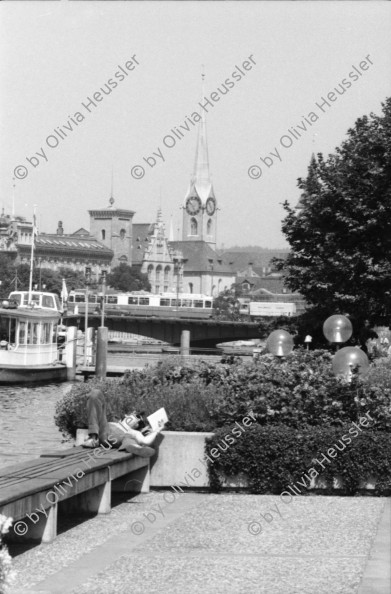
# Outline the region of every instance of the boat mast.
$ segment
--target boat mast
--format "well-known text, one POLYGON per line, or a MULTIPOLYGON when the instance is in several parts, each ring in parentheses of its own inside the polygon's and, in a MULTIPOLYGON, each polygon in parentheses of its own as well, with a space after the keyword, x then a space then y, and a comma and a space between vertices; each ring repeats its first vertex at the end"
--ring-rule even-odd
POLYGON ((29 286, 28 302, 30 305, 32 298, 32 288, 33 272, 34 254, 35 240, 35 236, 37 232, 36 221, 36 208, 34 205, 33 218, 32 240, 31 249, 30 269, 29 286))

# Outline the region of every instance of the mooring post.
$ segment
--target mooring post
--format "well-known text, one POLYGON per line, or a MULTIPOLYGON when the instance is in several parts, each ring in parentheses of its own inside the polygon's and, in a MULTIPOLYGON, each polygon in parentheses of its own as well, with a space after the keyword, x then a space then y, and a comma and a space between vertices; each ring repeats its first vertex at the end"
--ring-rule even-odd
POLYGON ((188 330, 183 330, 181 333, 181 345, 180 352, 181 356, 189 356, 190 352, 190 331, 188 330))
POLYGON ((93 364, 93 352, 94 332, 94 328, 90 327, 85 331, 85 344, 84 348, 85 352, 85 356, 84 360, 85 362, 85 366, 88 366, 93 364))
POLYGON ((66 344, 65 349, 65 361, 67 369, 67 379, 71 381, 75 379, 76 375, 76 364, 77 342, 77 328, 72 326, 67 328, 66 344))
POLYGON ((107 369, 107 361, 108 339, 108 327, 100 327, 97 329, 96 352, 96 359, 95 374, 99 379, 103 379, 106 377, 107 369))

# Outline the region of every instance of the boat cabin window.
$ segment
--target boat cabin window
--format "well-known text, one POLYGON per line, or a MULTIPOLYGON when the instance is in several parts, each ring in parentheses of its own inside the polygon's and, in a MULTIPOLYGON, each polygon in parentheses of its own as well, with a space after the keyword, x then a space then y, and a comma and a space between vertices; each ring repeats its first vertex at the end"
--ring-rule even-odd
POLYGON ((51 324, 49 323, 43 323, 42 326, 41 330, 40 343, 43 344, 50 344, 51 334, 51 324))
POLYGON ((27 343, 30 344, 37 344, 38 342, 39 323, 37 322, 28 322, 27 329, 27 343))
POLYGON ((19 326, 19 334, 18 343, 21 344, 25 344, 26 338, 26 329, 27 323, 23 321, 20 321, 19 326))
POLYGON ((49 295, 43 295, 42 298, 42 307, 49 308, 57 309, 56 306, 53 296, 49 295))
POLYGON ((5 341, 10 344, 15 344, 16 334, 16 318, 11 318, 5 317, 0 319, 0 341, 5 341))

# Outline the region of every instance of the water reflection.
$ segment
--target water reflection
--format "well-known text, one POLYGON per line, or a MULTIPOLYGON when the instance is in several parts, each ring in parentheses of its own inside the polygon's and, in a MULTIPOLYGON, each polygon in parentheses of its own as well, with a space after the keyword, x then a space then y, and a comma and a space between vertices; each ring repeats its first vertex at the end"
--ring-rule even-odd
POLYGON ((41 385, 35 385, 19 387, 11 386, 0 386, 0 467, 33 459, 45 451, 70 447, 69 443, 62 443, 62 436, 54 423, 55 405, 72 386, 74 382, 66 382, 41 385))

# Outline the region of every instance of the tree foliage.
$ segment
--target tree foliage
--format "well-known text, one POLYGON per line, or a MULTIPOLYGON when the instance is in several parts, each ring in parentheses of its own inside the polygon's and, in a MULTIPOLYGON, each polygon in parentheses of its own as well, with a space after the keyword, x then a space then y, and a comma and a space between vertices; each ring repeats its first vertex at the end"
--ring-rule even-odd
POLYGON ((359 319, 369 317, 374 321, 389 316, 391 312, 391 97, 382 106, 382 115, 371 114, 357 119, 354 128, 348 130, 346 140, 325 160, 321 153, 312 157, 307 178, 297 180, 302 193, 298 208, 294 209, 286 201, 283 206, 287 214, 282 225, 282 229, 291 247, 291 252, 285 261, 277 261, 278 269, 284 272, 286 284, 293 290, 301 293, 309 303, 322 311, 322 315, 347 312, 359 319))
MULTIPOLYGON (((85 278, 83 273, 66 267, 61 267, 57 270, 40 267, 36 265, 33 269, 32 285, 38 289, 42 289, 60 295, 62 288, 62 281, 65 279, 68 290, 75 288, 83 288, 85 285, 85 278)), ((19 264, 12 258, 5 254, 0 254, 0 265, 1 297, 7 297, 11 291, 16 289, 21 290, 29 290, 30 267, 27 263, 19 264)))
POLYGON ((150 291, 151 287, 147 275, 142 273, 137 269, 131 267, 125 263, 121 263, 120 265, 112 269, 111 273, 107 277, 107 284, 115 289, 126 292, 143 290, 150 291))

